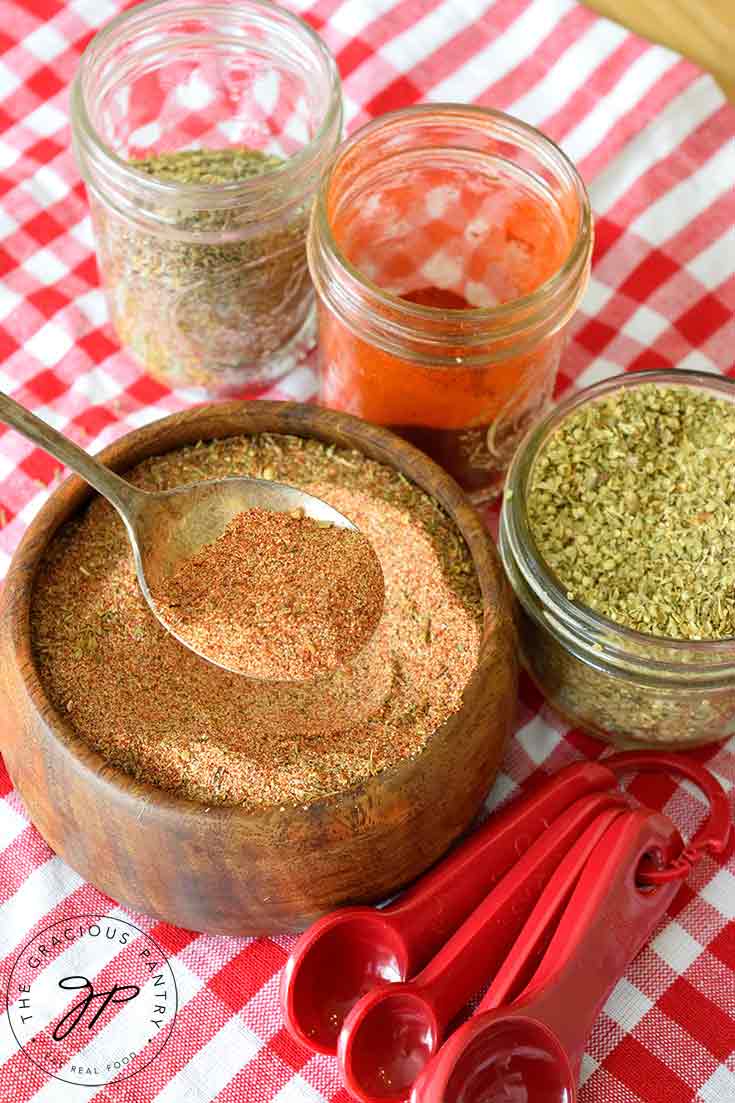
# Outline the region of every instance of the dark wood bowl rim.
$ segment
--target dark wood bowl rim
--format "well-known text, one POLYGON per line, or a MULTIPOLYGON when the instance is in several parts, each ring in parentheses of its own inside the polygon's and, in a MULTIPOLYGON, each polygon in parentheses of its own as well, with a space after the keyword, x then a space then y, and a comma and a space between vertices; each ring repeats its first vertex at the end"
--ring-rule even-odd
MULTIPOLYGON (((198 442, 266 432, 332 441, 332 432, 345 438, 344 444, 402 472, 410 460, 411 479, 445 508, 468 545, 483 596, 484 622, 478 662, 464 689, 462 706, 430 735, 426 745, 448 734, 447 729, 462 721, 467 696, 480 679, 488 676, 487 663, 493 626, 509 612, 509 598, 493 543, 479 516, 456 481, 425 454, 390 431, 350 415, 298 403, 255 400, 201 404, 161 418, 124 435, 100 452, 97 458, 121 474, 144 459, 198 442), (212 435, 186 434, 208 418, 236 420, 238 413, 288 422, 278 428, 243 428, 212 435), (164 430, 174 425, 178 442, 155 447, 164 430)), ((301 805, 285 805, 247 811, 238 804, 210 805, 183 797, 137 779, 111 763, 84 741, 46 696, 31 649, 30 607, 37 566, 54 534, 92 498, 95 492, 79 476, 71 475, 51 495, 26 530, 11 561, 4 587, 5 631, 10 633, 16 672, 34 712, 42 716, 63 753, 70 755, 97 786, 102 782, 132 801, 154 805, 163 817, 200 816, 206 807, 208 818, 226 823, 234 817, 255 828, 276 817, 282 829, 303 820, 301 805)), ((405 759, 352 788, 308 804, 311 814, 355 803, 356 795, 381 786, 382 779, 408 777, 420 755, 405 759)))

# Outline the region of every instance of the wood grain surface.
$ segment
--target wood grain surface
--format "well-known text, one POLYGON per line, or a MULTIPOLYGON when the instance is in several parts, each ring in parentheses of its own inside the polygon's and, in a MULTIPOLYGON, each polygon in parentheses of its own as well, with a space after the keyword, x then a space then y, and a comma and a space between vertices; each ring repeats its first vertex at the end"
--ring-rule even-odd
POLYGON ((630 28, 634 32, 677 51, 714 75, 731 101, 735 103, 735 0, 584 0, 587 6, 601 14, 630 28))
POLYGON ((515 712, 517 665, 510 593, 496 552, 483 523, 455 482, 426 456, 391 433, 344 414, 290 403, 236 402, 193 408, 128 434, 101 454, 101 460, 121 472, 147 457, 202 440, 264 431, 291 433, 351 447, 400 471, 441 502, 466 539, 483 593, 485 620, 478 664, 464 694, 462 707, 432 735, 423 753, 382 772, 355 789, 306 806, 248 812, 237 806, 204 806, 136 781, 108 763, 79 737, 46 696, 35 665, 30 636, 29 608, 36 566, 55 530, 90 499, 91 489, 77 477, 69 478, 51 497, 29 527, 11 565, 0 606, 0 697, 8 706, 0 727, 0 747, 11 777, 36 827, 53 848, 86 879, 128 907, 190 929, 229 934, 254 934, 298 930, 341 903, 384 898, 433 863, 471 822, 496 774, 515 712))

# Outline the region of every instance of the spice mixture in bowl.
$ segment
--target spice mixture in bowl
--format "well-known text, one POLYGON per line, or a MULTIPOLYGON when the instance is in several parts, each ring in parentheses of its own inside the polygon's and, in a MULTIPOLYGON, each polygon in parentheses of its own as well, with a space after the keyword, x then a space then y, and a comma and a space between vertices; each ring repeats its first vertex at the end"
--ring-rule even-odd
POLYGON ((563 403, 526 438, 511 469, 501 523, 501 554, 521 605, 520 630, 524 659, 546 696, 569 719, 614 742, 683 745, 723 739, 735 730, 735 563, 732 552, 735 529, 735 384, 729 380, 695 372, 634 372, 588 388, 563 403))
MULTIPOLYGON (((263 434, 204 443, 148 459, 126 475, 143 488, 163 489, 204 478, 244 475, 278 479, 322 498, 352 520, 373 546, 385 581, 382 672, 387 679, 368 715, 326 735, 317 714, 299 732, 297 711, 289 695, 212 666, 178 643, 153 617, 137 587, 129 541, 113 508, 96 498, 84 514, 64 527, 51 544, 38 573, 32 608, 33 645, 43 683, 51 700, 64 712, 75 731, 107 759, 137 778, 205 803, 237 803, 250 808, 310 803, 349 788, 422 751, 429 737, 461 704, 463 691, 478 660, 482 623, 480 590, 469 553, 456 528, 436 503, 397 472, 350 450, 292 436, 263 434)), ((320 702, 331 722, 338 700, 320 702)))
POLYGON ((287 402, 228 402, 188 409, 132 432, 102 452, 101 462, 149 487, 162 487, 214 475, 249 474, 288 481, 331 503, 370 539, 384 575, 385 608, 373 639, 386 657, 372 667, 386 682, 357 702, 331 674, 319 710, 302 709, 289 693, 252 694, 252 681, 220 669, 186 650, 160 625, 139 593, 123 528, 110 508, 77 476, 65 481, 32 521, 13 558, 0 599, 0 692, 7 707, 0 730, 0 748, 10 776, 40 834, 82 877, 131 909, 189 929, 237 935, 297 931, 342 903, 383 900, 435 862, 476 816, 495 777, 513 724, 517 669, 511 597, 498 556, 481 519, 451 478, 419 451, 385 430, 342 414, 287 402), (334 724, 340 706, 349 716, 334 724))

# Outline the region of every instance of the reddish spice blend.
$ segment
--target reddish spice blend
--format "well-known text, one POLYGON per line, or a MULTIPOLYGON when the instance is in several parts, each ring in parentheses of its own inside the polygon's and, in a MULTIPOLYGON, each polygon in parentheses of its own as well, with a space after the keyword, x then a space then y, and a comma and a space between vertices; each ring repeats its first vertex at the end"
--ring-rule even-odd
POLYGON ((247 474, 291 483, 325 500, 356 523, 375 549, 385 580, 385 607, 375 640, 368 690, 358 702, 345 690, 342 673, 327 680, 316 719, 292 692, 285 700, 269 683, 257 683, 211 665, 177 642, 157 621, 139 591, 128 539, 116 512, 100 497, 54 535, 36 576, 31 616, 35 660, 47 695, 76 732, 107 760, 137 778, 206 804, 234 803, 253 808, 309 803, 352 788, 371 776, 421 752, 430 736, 461 704, 463 690, 477 663, 482 625, 482 600, 471 558, 459 531, 439 505, 396 471, 352 451, 296 437, 262 434, 204 443, 151 458, 126 473, 131 482, 146 489, 163 489, 204 479, 247 474), (312 720, 342 715, 342 727, 327 733, 312 720))
POLYGON ((307 517, 302 511, 276 512, 258 508, 236 514, 219 538, 182 562, 152 595, 161 615, 179 639, 204 656, 221 665, 256 678, 278 681, 308 681, 342 666, 368 643, 378 624, 383 609, 384 589, 380 564, 368 540, 361 532, 307 517))

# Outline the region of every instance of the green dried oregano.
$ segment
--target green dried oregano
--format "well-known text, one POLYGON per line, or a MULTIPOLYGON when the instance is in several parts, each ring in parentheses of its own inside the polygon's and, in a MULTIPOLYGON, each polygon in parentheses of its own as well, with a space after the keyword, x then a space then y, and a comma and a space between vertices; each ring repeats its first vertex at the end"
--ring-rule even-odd
POLYGON ((623 626, 660 637, 697 640, 735 637, 735 403, 692 386, 651 384, 621 389, 576 409, 561 423, 542 448, 533 466, 528 493, 528 518, 538 550, 571 599, 623 626))

